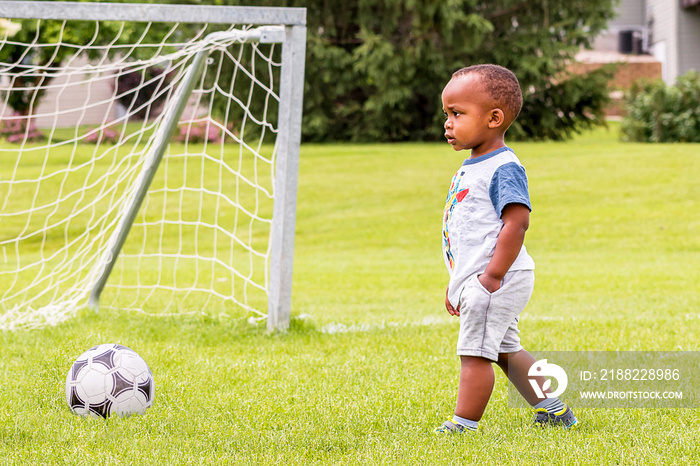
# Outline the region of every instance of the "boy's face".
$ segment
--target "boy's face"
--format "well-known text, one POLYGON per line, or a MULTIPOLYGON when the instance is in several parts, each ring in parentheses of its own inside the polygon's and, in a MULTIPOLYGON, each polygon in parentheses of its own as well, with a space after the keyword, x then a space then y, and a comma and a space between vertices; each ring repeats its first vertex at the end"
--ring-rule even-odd
POLYGON ((472 149, 472 156, 479 156, 491 151, 495 136, 492 118, 493 116, 492 102, 484 87, 480 77, 474 73, 455 77, 445 87, 442 94, 442 102, 446 120, 444 125, 445 129, 445 137, 455 150, 472 149))

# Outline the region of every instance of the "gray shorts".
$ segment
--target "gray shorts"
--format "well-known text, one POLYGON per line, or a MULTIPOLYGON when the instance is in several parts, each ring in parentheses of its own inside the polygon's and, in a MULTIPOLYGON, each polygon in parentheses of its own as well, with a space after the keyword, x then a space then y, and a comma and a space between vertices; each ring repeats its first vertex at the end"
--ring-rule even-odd
POLYGON ((518 270, 509 272, 504 277, 501 288, 493 293, 488 292, 483 286, 475 274, 467 281, 460 297, 460 328, 457 349, 457 355, 477 356, 496 361, 499 353, 514 353, 523 349, 520 343, 518 326, 519 315, 527 304, 534 289, 534 270, 518 270))

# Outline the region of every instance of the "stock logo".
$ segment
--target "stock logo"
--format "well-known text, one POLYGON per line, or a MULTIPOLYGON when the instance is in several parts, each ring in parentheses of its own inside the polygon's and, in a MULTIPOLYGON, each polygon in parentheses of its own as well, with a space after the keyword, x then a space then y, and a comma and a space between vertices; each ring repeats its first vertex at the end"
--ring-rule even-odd
POLYGON ((530 368, 528 372, 528 377, 544 377, 548 379, 540 386, 536 378, 531 378, 528 379, 536 395, 541 399, 557 397, 565 391, 568 383, 568 378, 566 372, 558 365, 548 363, 546 358, 535 362, 530 368), (543 393, 551 387, 552 378, 556 379, 557 385, 556 390, 550 393, 543 393))

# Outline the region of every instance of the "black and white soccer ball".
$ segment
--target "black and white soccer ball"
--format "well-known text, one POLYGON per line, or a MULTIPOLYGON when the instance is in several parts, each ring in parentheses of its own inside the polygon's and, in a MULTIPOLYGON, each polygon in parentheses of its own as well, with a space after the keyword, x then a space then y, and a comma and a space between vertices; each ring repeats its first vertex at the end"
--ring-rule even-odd
POLYGON ((124 416, 144 413, 153 403, 155 386, 153 376, 146 362, 135 352, 128 347, 116 344, 101 344, 90 349, 78 357, 71 367, 67 375, 65 388, 67 401, 72 412, 80 416, 107 417, 113 414, 124 416))

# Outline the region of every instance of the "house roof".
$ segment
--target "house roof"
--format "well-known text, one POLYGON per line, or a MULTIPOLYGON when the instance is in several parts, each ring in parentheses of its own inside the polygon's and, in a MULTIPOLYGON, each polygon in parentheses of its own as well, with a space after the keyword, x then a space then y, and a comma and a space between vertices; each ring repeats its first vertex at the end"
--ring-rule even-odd
POLYGON ((609 63, 630 62, 635 63, 656 62, 658 61, 654 56, 642 54, 641 55, 623 54, 612 51, 583 50, 578 52, 575 57, 576 61, 583 63, 609 63))

